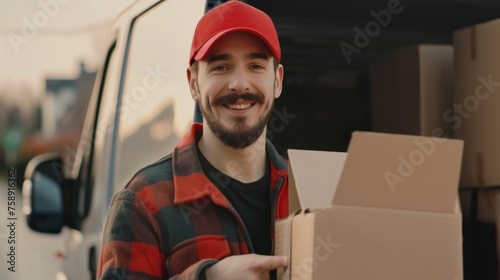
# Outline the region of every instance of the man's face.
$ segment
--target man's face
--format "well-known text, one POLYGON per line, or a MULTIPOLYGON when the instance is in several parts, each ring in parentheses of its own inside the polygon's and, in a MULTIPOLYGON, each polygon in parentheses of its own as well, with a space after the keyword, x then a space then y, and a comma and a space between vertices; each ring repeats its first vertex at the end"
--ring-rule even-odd
POLYGON ((232 33, 224 36, 215 43, 204 59, 198 62, 198 72, 190 76, 190 85, 193 97, 199 104, 206 124, 223 143, 234 148, 243 148, 255 142, 264 131, 270 118, 275 98, 279 97, 282 88, 283 68, 280 64, 276 69, 272 57, 264 43, 255 36, 245 33, 232 33))

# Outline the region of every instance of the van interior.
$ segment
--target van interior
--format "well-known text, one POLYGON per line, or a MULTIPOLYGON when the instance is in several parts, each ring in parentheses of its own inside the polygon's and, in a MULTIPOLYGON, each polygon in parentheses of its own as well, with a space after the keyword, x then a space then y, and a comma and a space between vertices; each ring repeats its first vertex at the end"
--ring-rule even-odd
MULTIPOLYGON (((275 22, 282 46, 282 63, 285 69, 285 74, 283 94, 276 102, 276 109, 282 114, 288 114, 289 119, 284 120, 283 130, 280 125, 269 135, 283 156, 288 148, 339 151, 346 151, 353 130, 371 130, 369 64, 396 49, 418 44, 453 44, 453 31, 461 28, 495 19, 500 17, 500 1, 492 0, 373 0, 363 1, 337 0, 333 1, 313 0, 306 1, 288 0, 248 0, 247 2, 267 12, 275 22), (356 40, 355 36, 359 30, 364 31, 368 41, 356 40), (345 49, 341 49, 342 42, 345 49)), ((214 5, 221 1, 213 1, 214 5)))

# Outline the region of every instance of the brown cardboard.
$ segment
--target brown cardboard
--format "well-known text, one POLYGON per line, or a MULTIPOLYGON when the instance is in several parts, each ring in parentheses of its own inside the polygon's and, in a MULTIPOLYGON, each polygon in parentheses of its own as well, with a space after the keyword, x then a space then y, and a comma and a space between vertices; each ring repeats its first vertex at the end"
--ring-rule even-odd
MULTIPOLYGON (((486 188, 500 185, 500 131, 497 126, 500 118, 500 56, 500 36, 500 18, 492 21, 475 25, 455 31, 453 36, 455 68, 454 77, 454 107, 449 110, 446 116, 455 131, 455 137, 464 140, 464 151, 460 184, 461 188, 486 188)), ((477 220, 485 222, 494 222, 498 229, 500 225, 500 214, 498 210, 500 205, 500 191, 496 190, 479 191, 477 209, 477 220)), ((463 192, 464 202, 462 206, 464 213, 470 213, 468 193, 463 192)), ((497 231, 497 254, 500 255, 500 230, 497 231)), ((470 243, 476 242, 470 239, 470 243)))
POLYGON ((301 207, 301 212, 277 223, 276 232, 276 255, 289 255, 290 263, 286 269, 279 271, 279 279, 341 279, 345 280, 364 279, 396 280, 407 279, 463 279, 462 264, 461 214, 458 205, 457 192, 463 143, 459 140, 365 132, 354 132, 347 154, 343 153, 289 150, 290 194, 296 194, 296 202, 290 204, 291 214, 301 207), (384 178, 385 170, 393 170, 400 157, 419 150, 426 158, 414 171, 395 187, 391 189, 384 178), (425 153, 418 143, 430 143, 434 143, 434 148, 425 153), (324 206, 329 198, 330 206, 324 206))
POLYGON ((500 19, 454 31, 453 37, 455 53, 454 106, 447 113, 446 117, 456 131, 456 137, 464 140, 465 144, 464 148, 463 165, 460 185, 464 187, 483 187, 500 185, 500 145, 500 131, 497 127, 500 116, 500 36, 500 19))
POLYGON ((455 195, 459 181, 458 173, 461 165, 461 153, 456 152, 462 150, 463 145, 462 141, 449 141, 439 138, 422 137, 401 135, 383 135, 378 133, 362 132, 355 132, 349 146, 349 153, 335 197, 334 204, 343 205, 368 206, 373 207, 446 213, 454 213, 457 201, 455 195), (390 151, 395 151, 391 156, 390 151))
POLYGON ((370 78, 372 101, 372 127, 374 131, 427 136, 440 136, 454 137, 450 122, 444 121, 443 114, 453 104, 453 47, 449 45, 415 45, 394 51, 389 55, 370 64, 370 78))
POLYGON ((293 192, 289 205, 292 212, 300 208, 306 209, 319 208, 330 208, 341 174, 341 170, 343 169, 347 154, 339 152, 306 151, 302 150, 288 150, 290 168, 289 169, 289 178, 291 185, 312 186, 309 188, 291 188, 289 192, 293 192), (315 169, 310 169, 311 163, 314 163, 315 169), (322 180, 317 180, 317 178, 322 178, 322 180))

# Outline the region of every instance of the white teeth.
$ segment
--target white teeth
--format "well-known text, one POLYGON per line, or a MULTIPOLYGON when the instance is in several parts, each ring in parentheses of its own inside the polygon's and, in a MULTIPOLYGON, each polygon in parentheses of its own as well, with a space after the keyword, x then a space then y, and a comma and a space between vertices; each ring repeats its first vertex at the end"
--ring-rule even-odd
POLYGON ((227 105, 229 108, 234 109, 240 110, 249 108, 251 105, 250 103, 246 103, 244 104, 229 104, 227 105))

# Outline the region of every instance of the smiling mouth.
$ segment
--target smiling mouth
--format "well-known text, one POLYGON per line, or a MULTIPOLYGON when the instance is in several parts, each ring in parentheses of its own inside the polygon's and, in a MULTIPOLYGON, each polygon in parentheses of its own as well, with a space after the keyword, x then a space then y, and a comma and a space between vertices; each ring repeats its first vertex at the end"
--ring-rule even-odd
POLYGON ((243 110, 248 109, 252 107, 256 104, 264 104, 264 98, 261 94, 247 93, 231 93, 226 95, 215 98, 213 102, 212 101, 212 106, 223 106, 226 108, 234 110, 243 110))
POLYGON ((228 104, 224 105, 225 107, 236 110, 242 110, 247 109, 254 105, 256 103, 242 103, 240 104, 228 104))

